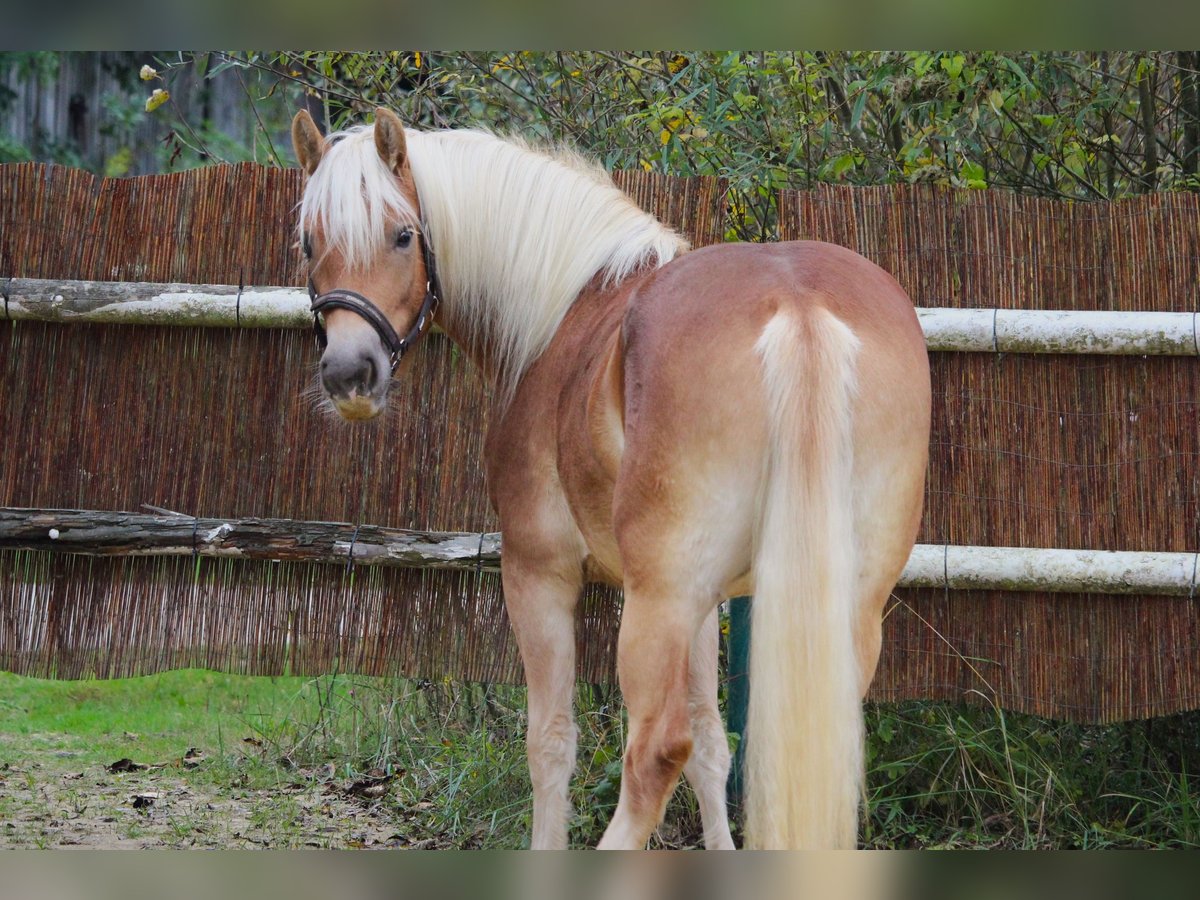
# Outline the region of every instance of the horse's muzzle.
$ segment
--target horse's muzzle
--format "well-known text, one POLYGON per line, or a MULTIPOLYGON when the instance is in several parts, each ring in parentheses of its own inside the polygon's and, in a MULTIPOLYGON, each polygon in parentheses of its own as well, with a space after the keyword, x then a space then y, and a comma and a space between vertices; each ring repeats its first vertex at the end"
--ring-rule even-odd
POLYGON ((355 420, 371 418, 382 411, 391 371, 371 353, 331 353, 327 351, 322 357, 320 371, 322 386, 335 407, 344 418, 355 420))

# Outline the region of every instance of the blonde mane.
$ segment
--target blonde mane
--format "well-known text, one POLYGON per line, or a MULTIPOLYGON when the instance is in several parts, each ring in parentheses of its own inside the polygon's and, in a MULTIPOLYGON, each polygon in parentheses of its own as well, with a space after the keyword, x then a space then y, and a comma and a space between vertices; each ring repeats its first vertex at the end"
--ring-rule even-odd
MULTIPOLYGON (((473 130, 406 132, 407 148, 426 230, 436 256, 444 303, 439 316, 472 346, 487 347, 500 366, 500 390, 509 391, 531 363, 545 350, 575 298, 597 276, 611 285, 644 266, 662 266, 689 248, 684 238, 642 210, 614 185, 603 169, 567 152, 542 153, 516 141, 473 130)), ((301 206, 300 226, 303 231, 317 220, 351 266, 364 266, 383 245, 388 221, 416 224, 417 216, 375 150, 372 127, 364 126, 329 136, 325 157, 307 184, 301 206)))

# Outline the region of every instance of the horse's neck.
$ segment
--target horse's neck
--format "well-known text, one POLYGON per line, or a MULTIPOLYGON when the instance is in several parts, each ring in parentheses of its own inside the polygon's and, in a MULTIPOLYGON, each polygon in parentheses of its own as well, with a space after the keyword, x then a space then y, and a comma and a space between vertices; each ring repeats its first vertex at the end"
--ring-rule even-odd
POLYGON ((567 312, 597 278, 622 279, 656 259, 671 259, 685 244, 614 187, 559 160, 545 158, 494 140, 462 142, 442 136, 428 139, 435 142, 415 171, 423 211, 428 215, 434 246, 446 248, 443 284, 447 291, 442 324, 503 392, 508 392, 536 358, 546 351, 567 312))
POLYGON ((505 394, 508 373, 485 351, 460 345, 481 370, 489 384, 496 392, 496 415, 504 415, 511 405, 538 407, 536 417, 556 417, 558 399, 564 391, 586 391, 598 373, 600 365, 619 335, 630 302, 638 285, 654 270, 646 268, 628 276, 616 285, 605 285, 602 275, 597 275, 575 299, 543 352, 520 375, 509 392, 505 394))
MULTIPOLYGON (((518 317, 508 306, 514 297, 481 292, 466 303, 457 303, 453 295, 444 299, 440 325, 448 336, 480 370, 491 387, 499 394, 511 395, 522 376, 554 342, 566 321, 577 307, 594 308, 608 303, 613 290, 604 288, 604 273, 596 273, 588 284, 564 309, 548 302, 545 309, 532 305, 518 310, 518 317), (514 342, 519 343, 523 338, 541 345, 541 351, 532 358, 510 352, 514 342), (554 329, 546 333, 546 319, 551 316, 558 320, 554 329), (521 322, 521 316, 529 321, 521 322)), ((531 285, 529 299, 537 298, 541 293, 536 285, 531 285)), ((497 257, 493 265, 503 265, 503 261, 497 257)))

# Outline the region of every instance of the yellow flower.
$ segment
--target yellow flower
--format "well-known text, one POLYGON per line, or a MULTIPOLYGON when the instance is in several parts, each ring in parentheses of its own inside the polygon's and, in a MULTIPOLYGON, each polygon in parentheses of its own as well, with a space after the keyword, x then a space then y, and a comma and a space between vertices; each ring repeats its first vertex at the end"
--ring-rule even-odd
POLYGON ((155 89, 152 94, 147 100, 144 108, 148 112, 154 111, 170 98, 169 92, 163 89, 155 89))
POLYGON ((422 63, 422 55, 420 51, 416 51, 414 54, 414 65, 416 68, 420 68, 422 63))
POLYGON ((147 64, 142 66, 139 73, 140 80, 149 81, 158 76, 157 70, 147 64))

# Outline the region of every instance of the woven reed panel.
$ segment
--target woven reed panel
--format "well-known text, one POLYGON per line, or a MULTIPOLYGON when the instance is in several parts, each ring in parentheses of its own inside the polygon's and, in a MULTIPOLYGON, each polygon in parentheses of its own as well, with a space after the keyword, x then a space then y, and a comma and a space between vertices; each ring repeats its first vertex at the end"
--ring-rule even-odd
MULTIPOLYGON (((1200 364, 1195 358, 1163 358, 936 353, 931 356, 934 392, 931 462, 921 541, 962 544, 1193 552, 1200 548, 1200 364)), ((988 191, 955 191, 930 187, 892 186, 873 188, 832 188, 781 194, 781 237, 825 240, 851 247, 891 271, 919 306, 1045 309, 1193 311, 1200 307, 1200 195, 1160 194, 1114 203, 1069 203, 988 191)), ((1086 722, 1138 718, 1200 707, 1200 642, 1197 601, 1176 598, 1050 595, 996 592, 897 591, 898 602, 888 615, 883 656, 872 694, 877 698, 994 699, 1009 708, 1086 722)))
POLYGON ((208 167, 170 174, 129 178, 103 178, 84 171, 38 163, 0 165, 0 277, 298 285, 304 285, 304 261, 295 242, 293 208, 299 202, 302 183, 299 170, 272 169, 248 163, 208 167))
POLYGON ((825 186, 811 192, 783 191, 780 197, 780 235, 783 240, 809 239, 830 241, 855 249, 892 273, 920 306, 1041 309, 1195 311, 1200 278, 1200 193, 1153 194, 1134 199, 1100 203, 1059 201, 995 191, 959 191, 928 186, 896 185, 864 188, 825 186))
MULTIPOLYGON (((465 358, 440 335, 429 335, 395 384, 390 411, 381 420, 356 428, 320 410, 314 396, 317 355, 310 334, 292 330, 85 326, 2 322, 0 370, 6 390, 0 406, 0 505, 138 510, 146 503, 197 516, 272 516, 440 530, 495 530, 480 461, 489 400, 485 386, 465 358)), ((197 664, 259 672, 321 672, 337 657, 341 670, 483 680, 520 679, 496 575, 465 576, 446 572, 359 572, 352 581, 337 568, 203 561, 198 564, 141 559, 101 561, 9 554, 0 560, 0 592, 11 620, 0 637, 0 667, 23 672, 115 675, 197 664), (18 640, 45 610, 51 604, 53 629, 32 649, 18 640), (366 619, 344 630, 339 611, 366 619)), ((293 210, 301 195, 300 172, 243 164, 129 179, 108 179, 54 165, 0 165, 0 280, 9 277, 303 285, 306 271, 295 243, 293 210)), ((720 180, 622 172, 615 179, 633 198, 701 246, 722 239, 724 186, 720 180)), ((580 675, 591 682, 611 679, 618 606, 612 593, 592 589, 580 612, 580 675)))
MULTIPOLYGON (((54 678, 122 677, 186 667, 269 675, 350 672, 492 682, 519 682, 523 676, 497 578, 493 574, 388 568, 363 568, 227 559, 93 557, 8 550, 0 556, 0 669, 54 678)), ((580 606, 577 652, 582 677, 597 682, 611 679, 619 607, 612 593, 592 586, 580 606)))

